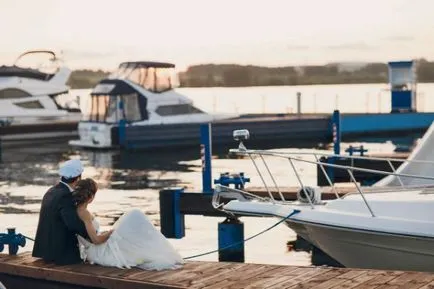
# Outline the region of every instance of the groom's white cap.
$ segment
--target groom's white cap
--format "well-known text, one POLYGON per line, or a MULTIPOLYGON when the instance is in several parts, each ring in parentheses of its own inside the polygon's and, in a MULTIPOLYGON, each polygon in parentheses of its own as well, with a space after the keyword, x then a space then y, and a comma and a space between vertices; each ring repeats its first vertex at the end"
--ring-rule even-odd
POLYGON ((77 177, 77 176, 81 175, 83 171, 83 167, 80 160, 76 159, 72 159, 74 160, 69 160, 62 164, 59 170, 59 174, 60 176, 68 179, 77 177))

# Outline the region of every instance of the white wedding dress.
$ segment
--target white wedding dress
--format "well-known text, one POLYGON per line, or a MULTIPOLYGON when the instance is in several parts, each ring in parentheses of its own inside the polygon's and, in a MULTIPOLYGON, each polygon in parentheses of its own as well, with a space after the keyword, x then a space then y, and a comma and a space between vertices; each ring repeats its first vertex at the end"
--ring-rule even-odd
MULTIPOLYGON (((119 218, 113 227, 113 233, 106 242, 98 245, 93 244, 80 236, 78 238, 80 248, 81 258, 89 263, 122 268, 138 267, 147 270, 162 270, 179 268, 184 262, 179 253, 175 250, 167 239, 153 225, 146 215, 137 209, 133 209, 119 218)), ((99 224, 95 218, 93 223, 97 231, 99 231, 99 224)))

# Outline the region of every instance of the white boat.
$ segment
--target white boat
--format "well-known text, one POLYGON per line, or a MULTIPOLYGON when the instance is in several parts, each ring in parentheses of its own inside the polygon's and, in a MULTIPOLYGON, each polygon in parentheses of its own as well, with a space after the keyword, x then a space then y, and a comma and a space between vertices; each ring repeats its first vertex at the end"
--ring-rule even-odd
POLYGON ((81 113, 77 102, 68 94, 69 88, 66 84, 72 71, 65 67, 53 51, 43 50, 36 50, 22 53, 11 66, 0 66, 0 123, 2 140, 29 138, 33 139, 37 133, 41 138, 57 135, 61 131, 71 134, 81 117, 81 113))
POLYGON ((117 70, 112 73, 108 78, 101 81, 92 91, 82 118, 78 126, 79 140, 69 141, 70 145, 75 146, 97 148, 109 148, 119 145, 118 138, 118 131, 119 125, 123 120, 126 125, 141 128, 164 125, 202 123, 210 122, 215 120, 231 118, 238 116, 233 114, 213 115, 206 113, 195 107, 190 99, 176 91, 179 83, 174 64, 161 62, 139 61, 141 62, 125 62, 120 64, 117 70))
MULTIPOLYGON (((316 162, 320 153, 315 153, 313 160, 307 160, 298 154, 281 152, 248 150, 242 145, 232 152, 251 156, 255 163, 257 158, 265 163, 267 157, 287 158, 293 168, 300 183, 300 189, 297 201, 285 201, 283 197, 276 200, 270 192, 270 198, 260 198, 240 190, 221 186, 216 187, 213 202, 214 207, 231 214, 263 216, 271 216, 284 219, 285 223, 301 237, 320 249, 346 267, 377 269, 423 271, 434 272, 434 123, 429 129, 407 160, 393 173, 369 170, 368 171, 388 175, 374 186, 367 188, 360 187, 353 177, 352 171, 367 169, 341 166, 316 162), (355 183, 354 191, 342 197, 337 194, 335 200, 321 201, 321 188, 305 186, 302 177, 292 165, 299 161, 306 162, 324 167, 329 166, 346 170, 355 183), (229 197, 233 199, 226 203, 220 201, 222 197, 229 197), (253 157, 257 155, 261 158, 253 157)), ((266 169, 273 182, 272 186, 278 186, 270 171, 266 169)), ((347 156, 351 158, 365 158, 367 157, 347 156)))
POLYGON ((21 54, 11 66, 0 66, 0 119, 11 124, 33 123, 47 120, 52 121, 57 118, 60 119, 67 119, 67 118, 79 120, 80 116, 80 112, 77 103, 66 103, 62 98, 69 92, 69 88, 66 84, 71 72, 67 67, 61 66, 62 62, 53 51, 29 51, 21 54), (46 62, 39 63, 37 67, 25 66, 23 65, 36 57, 41 58, 46 62))

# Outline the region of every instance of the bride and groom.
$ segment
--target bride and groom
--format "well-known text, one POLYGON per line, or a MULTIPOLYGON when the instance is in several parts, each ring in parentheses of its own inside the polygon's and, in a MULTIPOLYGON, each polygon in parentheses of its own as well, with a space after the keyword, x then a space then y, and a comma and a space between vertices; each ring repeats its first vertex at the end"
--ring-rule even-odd
POLYGON ((47 191, 42 201, 37 230, 32 256, 40 258, 47 262, 53 262, 60 265, 79 263, 85 261, 95 264, 125 268, 137 267, 148 270, 155 270, 174 269, 180 267, 183 263, 183 259, 162 234, 155 228, 146 215, 136 208, 124 214, 113 226, 109 231, 101 232, 97 221, 90 212, 87 207, 95 198, 98 188, 96 182, 91 179, 80 179, 83 169, 80 160, 69 160, 60 169, 61 181, 47 191))

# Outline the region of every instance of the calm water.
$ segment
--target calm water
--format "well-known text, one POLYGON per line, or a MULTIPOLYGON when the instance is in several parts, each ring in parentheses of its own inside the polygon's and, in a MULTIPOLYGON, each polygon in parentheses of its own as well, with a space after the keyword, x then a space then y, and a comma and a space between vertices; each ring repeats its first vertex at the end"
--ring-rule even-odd
MULTIPOLYGON (((35 233, 41 198, 50 185, 54 184, 57 180, 58 163, 69 158, 80 158, 85 164, 84 177, 92 177, 98 181, 101 187, 91 209, 105 226, 110 226, 120 214, 134 207, 138 207, 148 214, 157 227, 159 223, 159 212, 158 192, 161 188, 169 186, 183 186, 189 191, 201 191, 201 163, 198 149, 164 152, 121 153, 117 151, 94 152, 89 150, 73 150, 63 143, 43 147, 11 149, 3 153, 3 161, 0 165, 0 232, 11 226, 17 227, 17 231, 32 237, 35 233)), ((181 92, 190 96, 198 107, 210 112, 234 112, 245 113, 294 111, 297 90, 303 94, 302 112, 330 112, 336 108, 349 112, 386 112, 390 107, 384 85, 345 85, 343 86, 318 86, 242 88, 180 89, 181 92)), ((246 243, 246 262, 261 263, 309 265, 310 255, 300 252, 287 252, 286 242, 295 238, 294 232, 282 225, 246 243)), ((186 216, 186 237, 180 240, 170 240, 183 256, 188 256, 217 248, 217 224, 224 218, 218 218, 195 216, 186 216)), ((260 179, 250 160, 228 158, 227 149, 214 147, 213 178, 217 178, 221 172, 244 172, 252 179, 250 186, 261 186, 260 179)), ((269 165, 279 185, 286 186, 298 185, 287 161, 268 158, 269 165)), ((250 236, 275 223, 277 219, 261 218, 241 218, 245 225, 245 237, 250 236)), ((434 102, 424 97, 434 90, 434 84, 420 84, 419 89, 421 95, 419 105, 422 111, 434 111, 434 102)), ((296 167, 302 173, 304 184, 316 185, 316 167, 300 162, 296 167)), ((382 140, 375 143, 362 143, 372 152, 393 152, 396 143, 387 140, 382 140)), ((217 261, 217 253, 197 259, 217 261)), ((73 91, 78 95, 85 95, 89 90, 73 91)), ((414 138, 402 138, 402 142, 412 143, 414 138)), ((32 242, 28 242, 24 250, 32 250, 32 242)), ((281 149, 297 151, 301 151, 288 146, 281 149)), ((315 148, 307 148, 302 151, 313 151, 315 148)), ((343 149, 350 144, 342 143, 343 149)))

